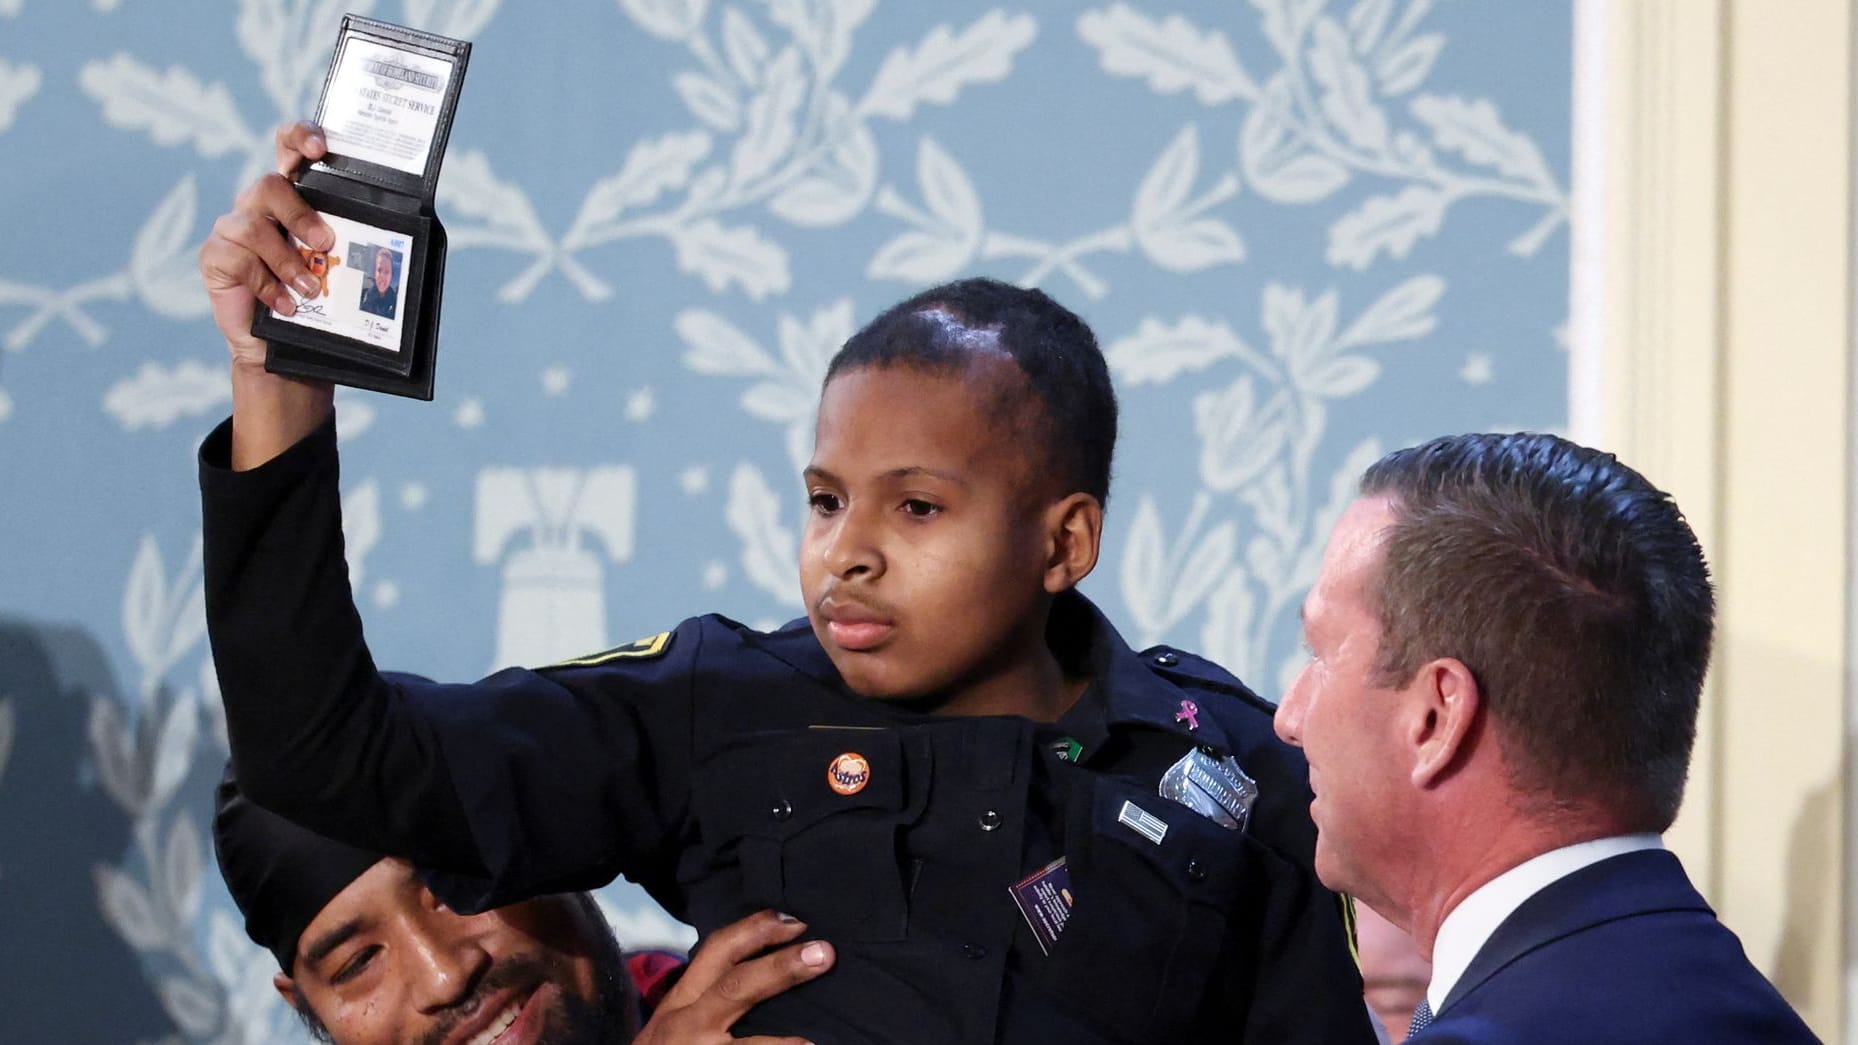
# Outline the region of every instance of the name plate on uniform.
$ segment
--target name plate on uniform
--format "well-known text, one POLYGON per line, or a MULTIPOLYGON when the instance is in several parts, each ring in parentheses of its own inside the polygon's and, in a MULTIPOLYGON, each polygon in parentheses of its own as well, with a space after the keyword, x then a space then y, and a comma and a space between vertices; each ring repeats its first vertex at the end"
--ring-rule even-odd
POLYGON ((446 233, 432 209, 438 179, 471 44, 355 15, 344 16, 315 116, 327 136, 328 154, 298 177, 298 191, 336 233, 335 248, 322 252, 294 243, 321 284, 313 294, 291 291, 297 308, 289 317, 260 307, 252 331, 269 342, 266 365, 269 371, 430 400, 433 393, 446 244, 446 233))

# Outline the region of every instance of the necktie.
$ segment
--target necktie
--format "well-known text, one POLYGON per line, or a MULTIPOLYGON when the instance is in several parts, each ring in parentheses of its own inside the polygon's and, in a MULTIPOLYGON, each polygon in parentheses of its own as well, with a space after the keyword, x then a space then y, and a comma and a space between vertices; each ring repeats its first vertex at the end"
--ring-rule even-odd
POLYGON ((1433 1021, 1433 1014, 1427 999, 1422 998, 1414 1012, 1409 1026, 1408 1037, 1412 1037, 1428 1027, 1433 1021))

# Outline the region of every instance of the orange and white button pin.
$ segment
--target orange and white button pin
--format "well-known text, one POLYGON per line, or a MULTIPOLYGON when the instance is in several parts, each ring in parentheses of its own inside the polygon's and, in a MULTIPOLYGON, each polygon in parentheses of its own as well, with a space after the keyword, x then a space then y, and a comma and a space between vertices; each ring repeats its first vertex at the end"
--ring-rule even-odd
POLYGON ((833 791, 841 795, 850 795, 858 793, 870 782, 870 765, 863 755, 853 752, 845 752, 834 758, 828 767, 827 780, 833 791))

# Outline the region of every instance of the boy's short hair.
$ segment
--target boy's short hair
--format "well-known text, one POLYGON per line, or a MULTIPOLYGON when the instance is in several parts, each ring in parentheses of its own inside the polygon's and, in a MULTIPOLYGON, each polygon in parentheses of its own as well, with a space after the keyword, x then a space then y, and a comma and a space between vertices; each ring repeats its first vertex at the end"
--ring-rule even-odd
POLYGON ((1105 359, 1088 324, 1040 290, 1023 288, 989 278, 969 278, 926 290, 886 310, 846 342, 827 367, 826 385, 841 373, 864 367, 900 365, 940 374, 963 371, 973 362, 977 351, 995 351, 1010 356, 1026 379, 1026 388, 1004 389, 989 406, 998 420, 1010 426, 1024 426, 1044 452, 1043 464, 1069 491, 1083 491, 1107 504, 1117 425, 1117 405, 1105 359), (1030 411, 1027 390, 1036 395, 1040 409, 1030 411))

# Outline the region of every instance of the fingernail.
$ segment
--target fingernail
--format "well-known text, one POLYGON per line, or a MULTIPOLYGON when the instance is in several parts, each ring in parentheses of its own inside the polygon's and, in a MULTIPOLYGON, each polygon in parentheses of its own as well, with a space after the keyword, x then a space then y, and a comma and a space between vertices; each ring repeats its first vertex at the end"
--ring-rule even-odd
POLYGON ((822 943, 816 941, 807 944, 802 948, 801 959, 805 965, 816 967, 824 964, 827 957, 826 946, 822 943))
POLYGON ((778 921, 784 924, 799 924, 800 919, 790 914, 783 912, 775 912, 778 921))
POLYGON ((301 274, 295 280, 295 286, 301 293, 308 294, 316 292, 319 288, 319 281, 314 277, 307 274, 301 274))

